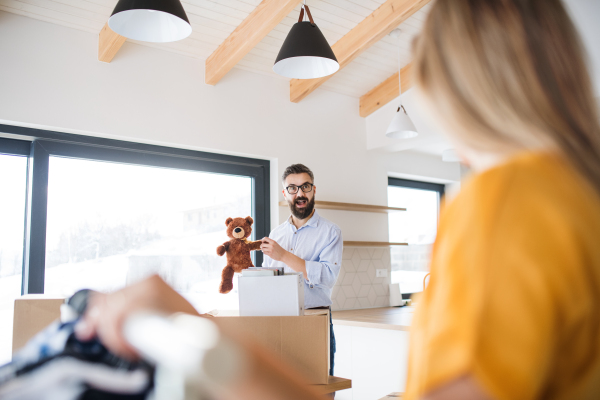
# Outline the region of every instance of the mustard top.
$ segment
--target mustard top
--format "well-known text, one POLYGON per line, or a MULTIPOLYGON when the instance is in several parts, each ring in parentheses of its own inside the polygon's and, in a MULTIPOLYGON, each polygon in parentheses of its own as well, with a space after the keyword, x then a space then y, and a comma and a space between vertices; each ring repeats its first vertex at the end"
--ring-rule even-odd
POLYGON ((557 156, 538 153, 519 154, 505 163, 476 175, 462 189, 458 196, 443 209, 432 255, 430 284, 419 300, 412 325, 406 399, 413 400, 459 377, 471 374, 487 394, 496 399, 600 399, 600 197, 573 168, 557 156))

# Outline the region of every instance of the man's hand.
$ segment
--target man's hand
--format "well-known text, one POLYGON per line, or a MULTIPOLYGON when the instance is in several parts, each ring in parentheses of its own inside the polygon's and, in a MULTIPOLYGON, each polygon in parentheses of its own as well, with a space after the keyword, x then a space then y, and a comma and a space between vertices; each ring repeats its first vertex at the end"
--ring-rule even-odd
POLYGON ((262 239, 262 243, 260 247, 261 251, 272 259, 276 261, 283 261, 285 256, 288 252, 281 247, 275 240, 266 237, 262 239))
POLYGON ((266 255, 273 259, 273 260, 282 262, 293 270, 297 272, 302 272, 305 279, 308 279, 307 276, 306 264, 304 260, 282 248, 277 242, 270 238, 266 237, 262 239, 261 251, 266 255))
POLYGON ((127 317, 139 311, 152 311, 167 314, 181 312, 195 315, 199 315, 192 305, 158 276, 155 275, 140 282, 113 293, 92 295, 85 314, 76 327, 75 333, 80 340, 87 341, 97 336, 106 347, 112 352, 123 357, 132 359, 137 357, 135 350, 127 343, 123 335, 123 325, 127 317))

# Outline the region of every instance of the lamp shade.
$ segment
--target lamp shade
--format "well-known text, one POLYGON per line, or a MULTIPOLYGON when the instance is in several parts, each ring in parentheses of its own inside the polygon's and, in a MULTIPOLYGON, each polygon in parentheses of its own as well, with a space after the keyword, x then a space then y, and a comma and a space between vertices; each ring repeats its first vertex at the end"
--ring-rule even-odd
POLYGON ((151 42, 170 42, 180 40, 185 38, 191 34, 192 28, 182 5, 179 0, 120 0, 117 4, 108 22, 110 29, 120 35, 130 39, 151 42))
POLYGON ((336 72, 339 68, 339 64, 330 46, 320 30, 312 20, 308 7, 304 6, 301 13, 299 22, 295 23, 292 27, 281 48, 273 67, 273 71, 278 74, 285 77, 299 79, 309 79, 318 78, 330 75, 336 72), (311 21, 302 21, 304 8, 306 8, 307 12, 311 21))
POLYGON ((416 137, 418 133, 414 124, 410 118, 405 111, 403 106, 400 106, 396 114, 388 127, 386 132, 386 136, 390 138, 404 139, 416 137))

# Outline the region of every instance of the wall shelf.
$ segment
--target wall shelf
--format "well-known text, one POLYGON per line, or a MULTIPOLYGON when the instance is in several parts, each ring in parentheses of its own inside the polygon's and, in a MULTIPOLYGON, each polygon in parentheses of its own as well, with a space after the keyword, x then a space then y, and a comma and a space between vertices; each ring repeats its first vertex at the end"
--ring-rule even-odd
POLYGON ((401 246, 408 246, 408 243, 388 242, 379 242, 359 241, 344 241, 343 244, 344 246, 353 247, 380 247, 401 246))
MULTIPOLYGON (((400 208, 381 206, 373 205, 369 205, 350 203, 335 202, 323 201, 315 201, 315 208, 320 209, 327 209, 349 211, 369 212, 384 213, 406 211, 406 208, 400 208)), ((280 201, 278 206, 286 206, 289 204, 285 201, 280 201)))

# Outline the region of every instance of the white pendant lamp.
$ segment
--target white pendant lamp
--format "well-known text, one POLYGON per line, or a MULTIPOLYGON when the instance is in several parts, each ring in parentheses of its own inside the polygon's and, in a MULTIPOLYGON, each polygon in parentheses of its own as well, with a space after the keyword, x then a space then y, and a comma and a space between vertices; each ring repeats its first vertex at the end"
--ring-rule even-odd
POLYGON ((442 152, 442 161, 447 162, 460 162, 461 160, 457 152, 453 149, 448 149, 442 152))
POLYGON ((188 37, 193 31, 182 5, 179 0, 119 0, 108 22, 110 29, 116 33, 127 38, 135 40, 160 43, 177 41, 188 37))
POLYGON ((386 132, 386 136, 392 138, 401 139, 405 139, 415 137, 419 135, 414 124, 406 112, 403 106, 400 105, 386 132))
POLYGON ((308 6, 303 4, 298 22, 293 25, 280 50, 273 67, 274 72, 284 77, 296 79, 308 79, 319 78, 333 74, 339 69, 339 64, 332 50, 324 36, 314 22, 308 6), (305 11, 310 21, 303 21, 305 11))
MULTIPOLYGON (((402 95, 401 77, 400 58, 400 47, 399 45, 398 56, 398 60, 399 70, 398 74, 399 80, 399 99, 400 103, 396 114, 392 120, 386 132, 386 136, 390 138, 401 139, 406 139, 418 136, 417 130, 414 124, 408 115, 402 103, 401 95, 402 95)), ((390 33, 391 36, 400 37, 401 29, 396 29, 390 33)))

